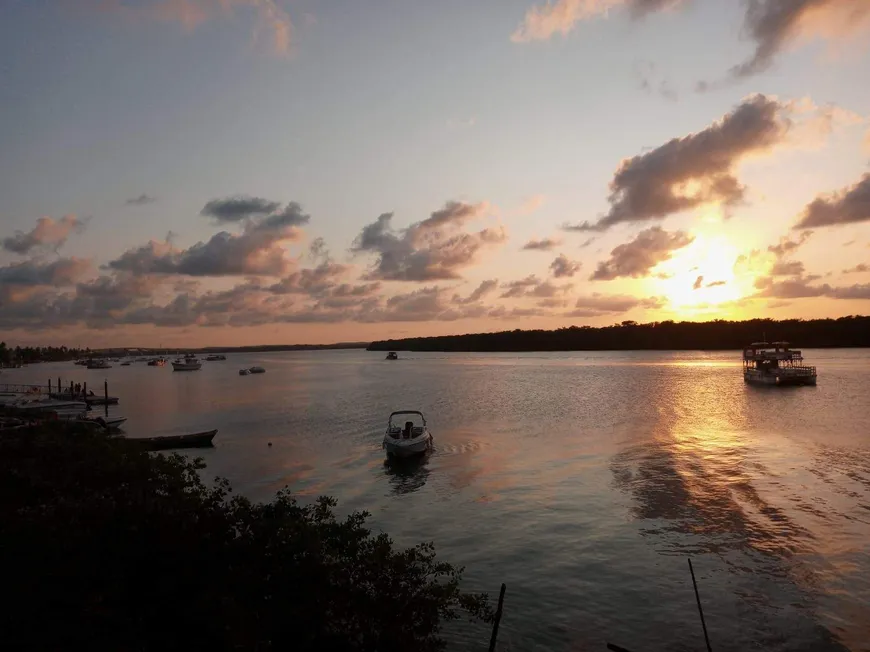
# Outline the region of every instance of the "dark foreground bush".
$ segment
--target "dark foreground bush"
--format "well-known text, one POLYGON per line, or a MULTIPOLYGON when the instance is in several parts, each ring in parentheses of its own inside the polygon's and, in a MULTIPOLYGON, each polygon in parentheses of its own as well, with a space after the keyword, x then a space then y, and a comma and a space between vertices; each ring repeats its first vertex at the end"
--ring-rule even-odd
POLYGON ((374 535, 364 527, 366 513, 355 513, 341 521, 333 515, 334 500, 322 497, 313 505, 300 505, 285 491, 269 504, 253 504, 242 497, 230 497, 227 482, 205 487, 198 472, 204 465, 180 456, 151 456, 99 434, 44 430, 0 437, 0 553, 4 606, 0 611, 0 648, 10 650, 338 650, 439 650, 445 646, 439 635, 440 623, 466 615, 487 621, 491 616, 486 597, 459 591, 460 569, 438 561, 429 543, 398 552, 387 535, 374 535))

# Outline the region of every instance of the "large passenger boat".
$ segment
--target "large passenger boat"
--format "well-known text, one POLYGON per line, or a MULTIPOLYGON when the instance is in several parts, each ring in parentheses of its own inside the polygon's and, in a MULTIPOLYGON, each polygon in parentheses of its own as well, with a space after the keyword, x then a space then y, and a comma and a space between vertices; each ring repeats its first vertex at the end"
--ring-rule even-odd
POLYGON ((789 349, 789 342, 757 342, 744 349, 743 356, 743 370, 745 382, 754 384, 783 386, 794 385, 815 385, 817 380, 816 367, 804 365, 801 351, 789 349))

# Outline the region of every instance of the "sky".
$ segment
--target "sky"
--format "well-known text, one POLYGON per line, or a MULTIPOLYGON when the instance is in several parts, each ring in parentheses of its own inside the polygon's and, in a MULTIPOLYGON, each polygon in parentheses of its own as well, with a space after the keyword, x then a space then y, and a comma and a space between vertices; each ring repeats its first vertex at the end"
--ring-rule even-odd
POLYGON ((0 334, 10 344, 86 346, 220 346, 333 342, 640 321, 833 317, 870 313, 870 53, 870 2, 863 0, 459 0, 3 0, 0 14, 0 334))

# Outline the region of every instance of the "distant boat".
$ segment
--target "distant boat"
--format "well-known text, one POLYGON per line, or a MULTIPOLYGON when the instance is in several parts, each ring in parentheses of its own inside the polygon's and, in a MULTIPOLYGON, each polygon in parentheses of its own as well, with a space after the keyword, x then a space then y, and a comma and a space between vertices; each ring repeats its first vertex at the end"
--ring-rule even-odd
POLYGON ((87 369, 108 369, 112 367, 112 366, 107 359, 93 359, 86 362, 87 369))
POLYGON ((782 386, 807 385, 816 385, 817 378, 816 367, 803 365, 803 359, 801 350, 790 350, 788 342, 774 342, 770 345, 766 342, 757 342, 744 349, 743 356, 743 365, 744 381, 751 384, 782 386))
POLYGON ((166 359, 162 357, 158 357, 160 358, 155 358, 148 361, 147 366, 157 366, 161 367, 166 365, 166 359))
POLYGON ((190 371, 201 370, 202 364, 195 356, 189 355, 182 359, 178 359, 172 362, 173 371, 190 371))
POLYGON ((214 354, 206 356, 206 361, 222 361, 226 360, 226 356, 221 354, 214 354))
POLYGON ((431 449, 433 438, 427 426, 426 420, 421 411, 397 411, 390 414, 382 446, 386 452, 388 456, 407 457, 421 454, 431 449), (394 417, 407 417, 411 419, 405 421, 404 426, 394 424, 394 417), (414 416, 418 418, 415 424, 414 416))
POLYGON ((131 362, 127 361, 120 363, 120 366, 130 366, 131 364, 131 362))
POLYGON ((214 430, 186 435, 164 436, 145 438, 129 438, 125 440, 134 445, 149 451, 154 451, 187 448, 203 448, 212 446, 214 437, 217 433, 216 429, 214 430))
POLYGON ((245 376, 246 375, 257 374, 261 374, 267 372, 263 367, 255 366, 248 368, 239 370, 239 375, 245 376))
POLYGON ((397 360, 398 358, 397 352, 393 351, 389 351, 386 357, 386 360, 397 360))

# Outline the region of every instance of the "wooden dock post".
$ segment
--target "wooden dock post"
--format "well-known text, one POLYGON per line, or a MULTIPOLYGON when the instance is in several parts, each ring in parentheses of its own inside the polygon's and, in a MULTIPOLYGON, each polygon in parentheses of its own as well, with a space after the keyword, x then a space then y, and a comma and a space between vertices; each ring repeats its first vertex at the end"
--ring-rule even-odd
POLYGON ((499 626, 503 611, 503 603, 506 590, 506 585, 502 583, 500 591, 497 609, 495 615, 491 637, 489 647, 489 652, 494 652, 496 644, 499 626))
POLYGON ((108 417, 109 410, 108 391, 108 384, 107 380, 104 380, 104 397, 105 401, 104 405, 105 411, 105 416, 108 417))
POLYGON ((52 386, 51 378, 49 378, 48 381, 48 393, 51 394, 51 390, 52 386))
POLYGON ((707 630, 704 616, 697 585, 691 559, 688 557, 688 563, 690 570, 694 591, 702 625, 707 651, 712 652, 707 630))

